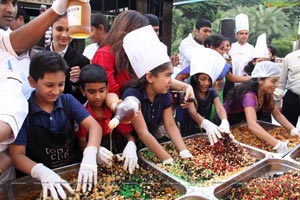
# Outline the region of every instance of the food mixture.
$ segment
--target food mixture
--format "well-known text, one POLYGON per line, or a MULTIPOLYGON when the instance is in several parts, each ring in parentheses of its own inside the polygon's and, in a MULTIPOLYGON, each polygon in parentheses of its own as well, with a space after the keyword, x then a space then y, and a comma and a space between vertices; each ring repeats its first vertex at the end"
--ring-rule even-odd
MULTIPOLYGON (((115 159, 113 166, 113 170, 110 168, 98 167, 98 182, 97 186, 93 188, 92 192, 81 193, 77 192, 73 195, 69 195, 67 199, 70 200, 103 200, 107 199, 114 200, 124 200, 137 199, 141 200, 146 199, 159 199, 170 200, 178 198, 181 194, 179 192, 174 186, 174 182, 170 181, 163 180, 158 172, 151 170, 142 166, 138 169, 135 170, 133 174, 129 174, 128 172, 124 171, 122 163, 115 159)), ((61 176, 70 182, 71 186, 75 189, 77 180, 78 172, 76 171, 71 171, 61 176)), ((42 200, 42 191, 36 191, 34 192, 26 193, 22 198, 18 198, 18 200, 42 200)), ((48 198, 47 200, 52 200, 52 198, 48 198)))
MULTIPOLYGON (((276 153, 276 151, 274 151, 272 146, 264 141, 261 140, 249 131, 247 126, 239 126, 241 127, 236 127, 231 129, 232 133, 237 141, 263 150, 276 153)), ((295 147, 300 141, 299 140, 298 136, 291 136, 289 132, 286 128, 282 127, 275 127, 277 128, 268 129, 267 132, 277 139, 282 141, 289 140, 289 148, 295 147)))
POLYGON ((296 200, 300 199, 300 176, 299 172, 294 172, 290 171, 280 175, 276 174, 268 177, 260 177, 251 179, 246 182, 237 182, 223 199, 226 200, 236 199, 243 200, 272 200, 283 199, 296 200))
POLYGON ((180 158, 177 151, 172 143, 163 144, 163 146, 174 159, 174 164, 163 166, 158 158, 149 150, 141 151, 141 156, 145 159, 155 164, 159 167, 162 168, 173 175, 187 182, 193 186, 210 186, 214 184, 219 183, 233 174, 257 162, 257 158, 251 155, 247 150, 237 143, 233 142, 228 136, 226 136, 213 146, 210 145, 207 139, 198 135, 184 140, 187 147, 194 157, 195 158, 183 159, 180 158))

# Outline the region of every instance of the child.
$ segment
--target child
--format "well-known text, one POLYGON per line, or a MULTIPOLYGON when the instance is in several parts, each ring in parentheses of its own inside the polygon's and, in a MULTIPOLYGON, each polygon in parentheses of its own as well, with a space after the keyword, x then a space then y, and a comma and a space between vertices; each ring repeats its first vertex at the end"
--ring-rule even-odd
POLYGON ((182 118, 180 121, 180 126, 182 135, 186 136, 200 132, 200 128, 204 128, 208 134, 208 138, 211 144, 212 145, 217 142, 217 138, 221 138, 221 132, 229 133, 230 129, 229 124, 227 120, 227 115, 225 110, 219 98, 216 90, 212 87, 217 78, 225 66, 226 62, 222 55, 211 49, 207 48, 194 48, 191 59, 191 84, 194 89, 195 96, 198 104, 197 109, 197 118, 190 117, 191 110, 194 105, 192 105, 187 109, 183 110, 182 118), (221 121, 221 125, 219 127, 214 124, 208 120, 210 117, 213 103, 215 105, 218 116, 221 121))
POLYGON ((93 184, 97 184, 97 168, 96 157, 100 143, 102 134, 102 130, 99 125, 73 96, 69 94, 63 94, 67 66, 64 60, 59 54, 51 52, 42 52, 33 57, 30 64, 30 68, 28 80, 31 86, 35 89, 29 99, 29 113, 14 143, 9 146, 10 154, 14 164, 17 169, 40 180, 43 187, 43 195, 44 199, 47 197, 48 189, 51 191, 51 195, 54 199, 58 199, 57 192, 61 198, 65 199, 66 195, 62 186, 73 194, 73 190, 67 182, 54 172, 51 169, 68 165, 79 162, 80 158, 76 144, 73 124, 75 120, 79 124, 84 126, 90 133, 90 138, 88 144, 83 153, 83 157, 79 172, 77 190, 80 190, 81 181, 83 181, 82 191, 86 190, 87 182, 89 186, 90 191, 93 184))
POLYGON ((158 142, 154 136, 154 135, 162 121, 170 138, 180 153, 179 154, 181 158, 187 158, 192 157, 191 153, 187 150, 174 119, 171 104, 169 89, 172 80, 171 76, 173 72, 173 67, 163 45, 159 40, 152 27, 151 26, 147 26, 135 30, 127 34, 124 38, 123 43, 123 47, 136 74, 139 79, 129 82, 122 96, 122 100, 128 96, 135 96, 141 101, 141 112, 132 120, 132 124, 139 138, 165 165, 173 162, 173 158, 168 154, 158 142))
MULTIPOLYGON (((107 95, 108 89, 108 80, 107 75, 105 71, 101 66, 95 64, 91 64, 83 67, 81 71, 79 85, 80 83, 80 89, 83 95, 87 98, 88 102, 84 104, 84 106, 100 125, 103 131, 103 136, 101 144, 98 155, 98 163, 101 164, 112 165, 112 152, 109 151, 110 145, 110 131, 108 125, 109 122, 112 117, 112 112, 109 108, 105 103, 107 95)), ((125 171, 128 168, 129 173, 133 173, 134 169, 138 166, 137 161, 138 159, 136 151, 136 147, 134 138, 129 132, 133 129, 127 124, 120 124, 117 128, 117 132, 114 131, 112 136, 113 140, 113 153, 120 153, 124 149, 122 156, 125 159, 124 166, 125 171), (124 150, 125 142, 125 138, 121 134, 125 135, 128 141, 128 142, 124 150)), ((78 133, 82 147, 86 147, 86 138, 88 133, 84 127, 80 125, 78 133)))
POLYGON ((228 114, 228 120, 232 125, 246 121, 248 126, 249 130, 259 138, 267 142, 273 146, 277 153, 283 153, 288 151, 288 140, 284 142, 278 140, 272 136, 257 123, 257 120, 261 111, 266 111, 271 112, 272 116, 283 126, 290 130, 291 135, 300 135, 299 131, 284 117, 275 105, 273 97, 273 93, 275 89, 278 85, 278 81, 280 76, 280 69, 277 64, 270 61, 263 61, 256 64, 252 72, 251 77, 251 81, 242 84, 236 87, 229 92, 226 100, 224 106, 228 114))

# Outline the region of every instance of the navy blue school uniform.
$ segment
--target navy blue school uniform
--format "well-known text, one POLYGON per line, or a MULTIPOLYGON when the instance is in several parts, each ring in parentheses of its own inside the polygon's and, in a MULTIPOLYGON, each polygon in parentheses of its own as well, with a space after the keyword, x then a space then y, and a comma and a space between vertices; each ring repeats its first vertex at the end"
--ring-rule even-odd
MULTIPOLYGON (((204 99, 200 98, 200 97, 194 89, 194 91, 196 99, 198 104, 197 111, 200 115, 206 119, 209 119, 210 117, 211 112, 214 99, 219 96, 218 95, 218 94, 214 88, 209 88, 207 92, 206 96, 204 99)), ((195 122, 193 120, 189 115, 187 109, 183 109, 182 113, 182 117, 180 121, 180 126, 181 134, 183 137, 198 133, 200 133, 199 125, 195 122)))
MULTIPOLYGON (((139 90, 140 89, 130 87, 125 90, 122 95, 122 99, 124 99, 128 96, 134 96, 139 99, 139 100, 141 104, 141 111, 142 113, 148 128, 149 132, 155 136, 155 134, 158 130, 159 127, 162 122, 163 118, 163 111, 168 108, 171 107, 171 100, 170 91, 165 94, 157 94, 154 99, 153 103, 150 102, 148 95, 145 89, 139 90)), ((140 140, 137 144, 138 149, 144 147, 140 140)))
POLYGON ((38 163, 42 163, 51 169, 72 164, 75 163, 80 162, 81 157, 79 153, 78 143, 77 142, 74 131, 74 122, 81 123, 84 119, 90 115, 86 109, 70 94, 63 94, 55 101, 53 112, 48 113, 41 109, 36 103, 34 99, 35 92, 34 90, 28 101, 29 103, 29 112, 16 139, 13 144, 26 146, 26 156, 38 163))

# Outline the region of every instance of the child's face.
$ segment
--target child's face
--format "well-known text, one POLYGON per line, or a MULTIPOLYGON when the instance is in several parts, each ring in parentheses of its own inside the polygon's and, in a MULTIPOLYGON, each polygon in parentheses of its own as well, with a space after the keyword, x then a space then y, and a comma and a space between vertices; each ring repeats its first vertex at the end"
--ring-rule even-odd
POLYGON ((61 71, 56 72, 46 73, 45 72, 43 79, 39 79, 36 83, 30 76, 29 80, 31 87, 35 88, 36 93, 35 94, 35 98, 39 100, 39 102, 44 102, 49 104, 53 104, 62 93, 63 93, 65 84, 65 73, 61 71))
POLYGON ((66 47, 72 40, 68 33, 68 21, 67 17, 62 17, 53 24, 52 34, 53 40, 54 45, 61 47, 66 47))
POLYGON ((166 70, 159 72, 156 77, 152 74, 150 75, 150 79, 148 80, 150 84, 148 85, 150 86, 154 93, 159 94, 164 94, 168 92, 170 85, 172 81, 173 67, 171 64, 169 64, 166 70))
POLYGON ((107 92, 107 87, 106 83, 102 82, 103 83, 87 83, 85 84, 85 88, 80 88, 82 94, 86 96, 89 103, 91 107, 101 107, 106 98, 107 92))
POLYGON ((265 91, 265 93, 269 94, 273 94, 273 93, 278 85, 279 77, 269 77, 264 80, 259 80, 259 87, 262 88, 263 91, 265 91))
POLYGON ((199 74, 198 78, 199 84, 200 92, 207 92, 210 87, 211 87, 212 83, 210 76, 204 73, 200 73, 202 74, 199 74))

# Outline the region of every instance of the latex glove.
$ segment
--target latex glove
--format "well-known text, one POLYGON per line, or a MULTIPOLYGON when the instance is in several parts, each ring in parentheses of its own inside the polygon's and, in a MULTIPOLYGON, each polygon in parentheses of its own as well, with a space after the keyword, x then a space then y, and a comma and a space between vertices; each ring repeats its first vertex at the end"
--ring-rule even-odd
POLYGON ((60 176, 50 169, 42 164, 43 163, 38 163, 32 168, 31 172, 31 176, 40 180, 42 185, 43 191, 43 199, 46 199, 48 196, 48 191, 49 189, 54 200, 55 199, 59 199, 58 194, 62 199, 66 199, 67 198, 66 194, 63 189, 62 186, 66 189, 67 189, 69 193, 73 194, 74 192, 67 181, 63 180, 60 176))
POLYGON ((96 185, 97 183, 97 166, 96 159, 98 150, 96 147, 92 146, 87 146, 89 147, 86 147, 83 153, 83 158, 81 163, 79 172, 78 177, 78 181, 76 190, 79 191, 80 191, 81 185, 82 183, 82 191, 85 192, 86 190, 87 184, 87 182, 89 186, 88 190, 91 191, 92 187, 92 184, 96 185))
POLYGON ((284 90, 277 88, 276 88, 274 92, 273 93, 273 94, 275 98, 275 100, 281 100, 284 94, 284 90))
POLYGON ((181 151, 180 150, 179 156, 182 158, 192 158, 193 156, 190 152, 190 151, 186 149, 181 151))
POLYGON ((124 149, 122 154, 122 158, 125 159, 123 167, 124 167, 124 170, 127 170, 127 167, 129 172, 131 175, 135 169, 135 168, 139 168, 138 162, 137 151, 136 153, 137 148, 134 142, 130 141, 129 141, 124 149))
POLYGON ((288 148, 289 140, 284 141, 286 142, 279 141, 273 149, 277 151, 277 153, 284 153, 288 151, 289 150, 288 148))
POLYGON ((173 163, 173 158, 169 158, 169 159, 163 161, 163 165, 169 165, 173 163))
POLYGON ((100 146, 100 147, 98 151, 97 158, 97 163, 100 165, 107 165, 105 166, 111 167, 112 165, 113 153, 104 147, 100 146))
POLYGON ((52 9, 55 10, 53 11, 59 15, 63 15, 65 12, 67 8, 68 0, 54 0, 52 5, 52 9))
POLYGON ((298 129, 297 128, 293 128, 290 132, 291 135, 294 136, 300 136, 300 133, 298 129))
POLYGON ((208 120, 204 119, 201 124, 201 128, 204 128, 205 129, 207 134, 208 134, 208 138, 211 145, 214 145, 218 140, 218 138, 222 138, 221 134, 218 129, 218 126, 217 126, 213 123, 208 120))
POLYGON ((230 127, 229 123, 227 119, 223 119, 221 122, 221 123, 218 128, 219 128, 220 133, 221 132, 230 133, 230 127))

